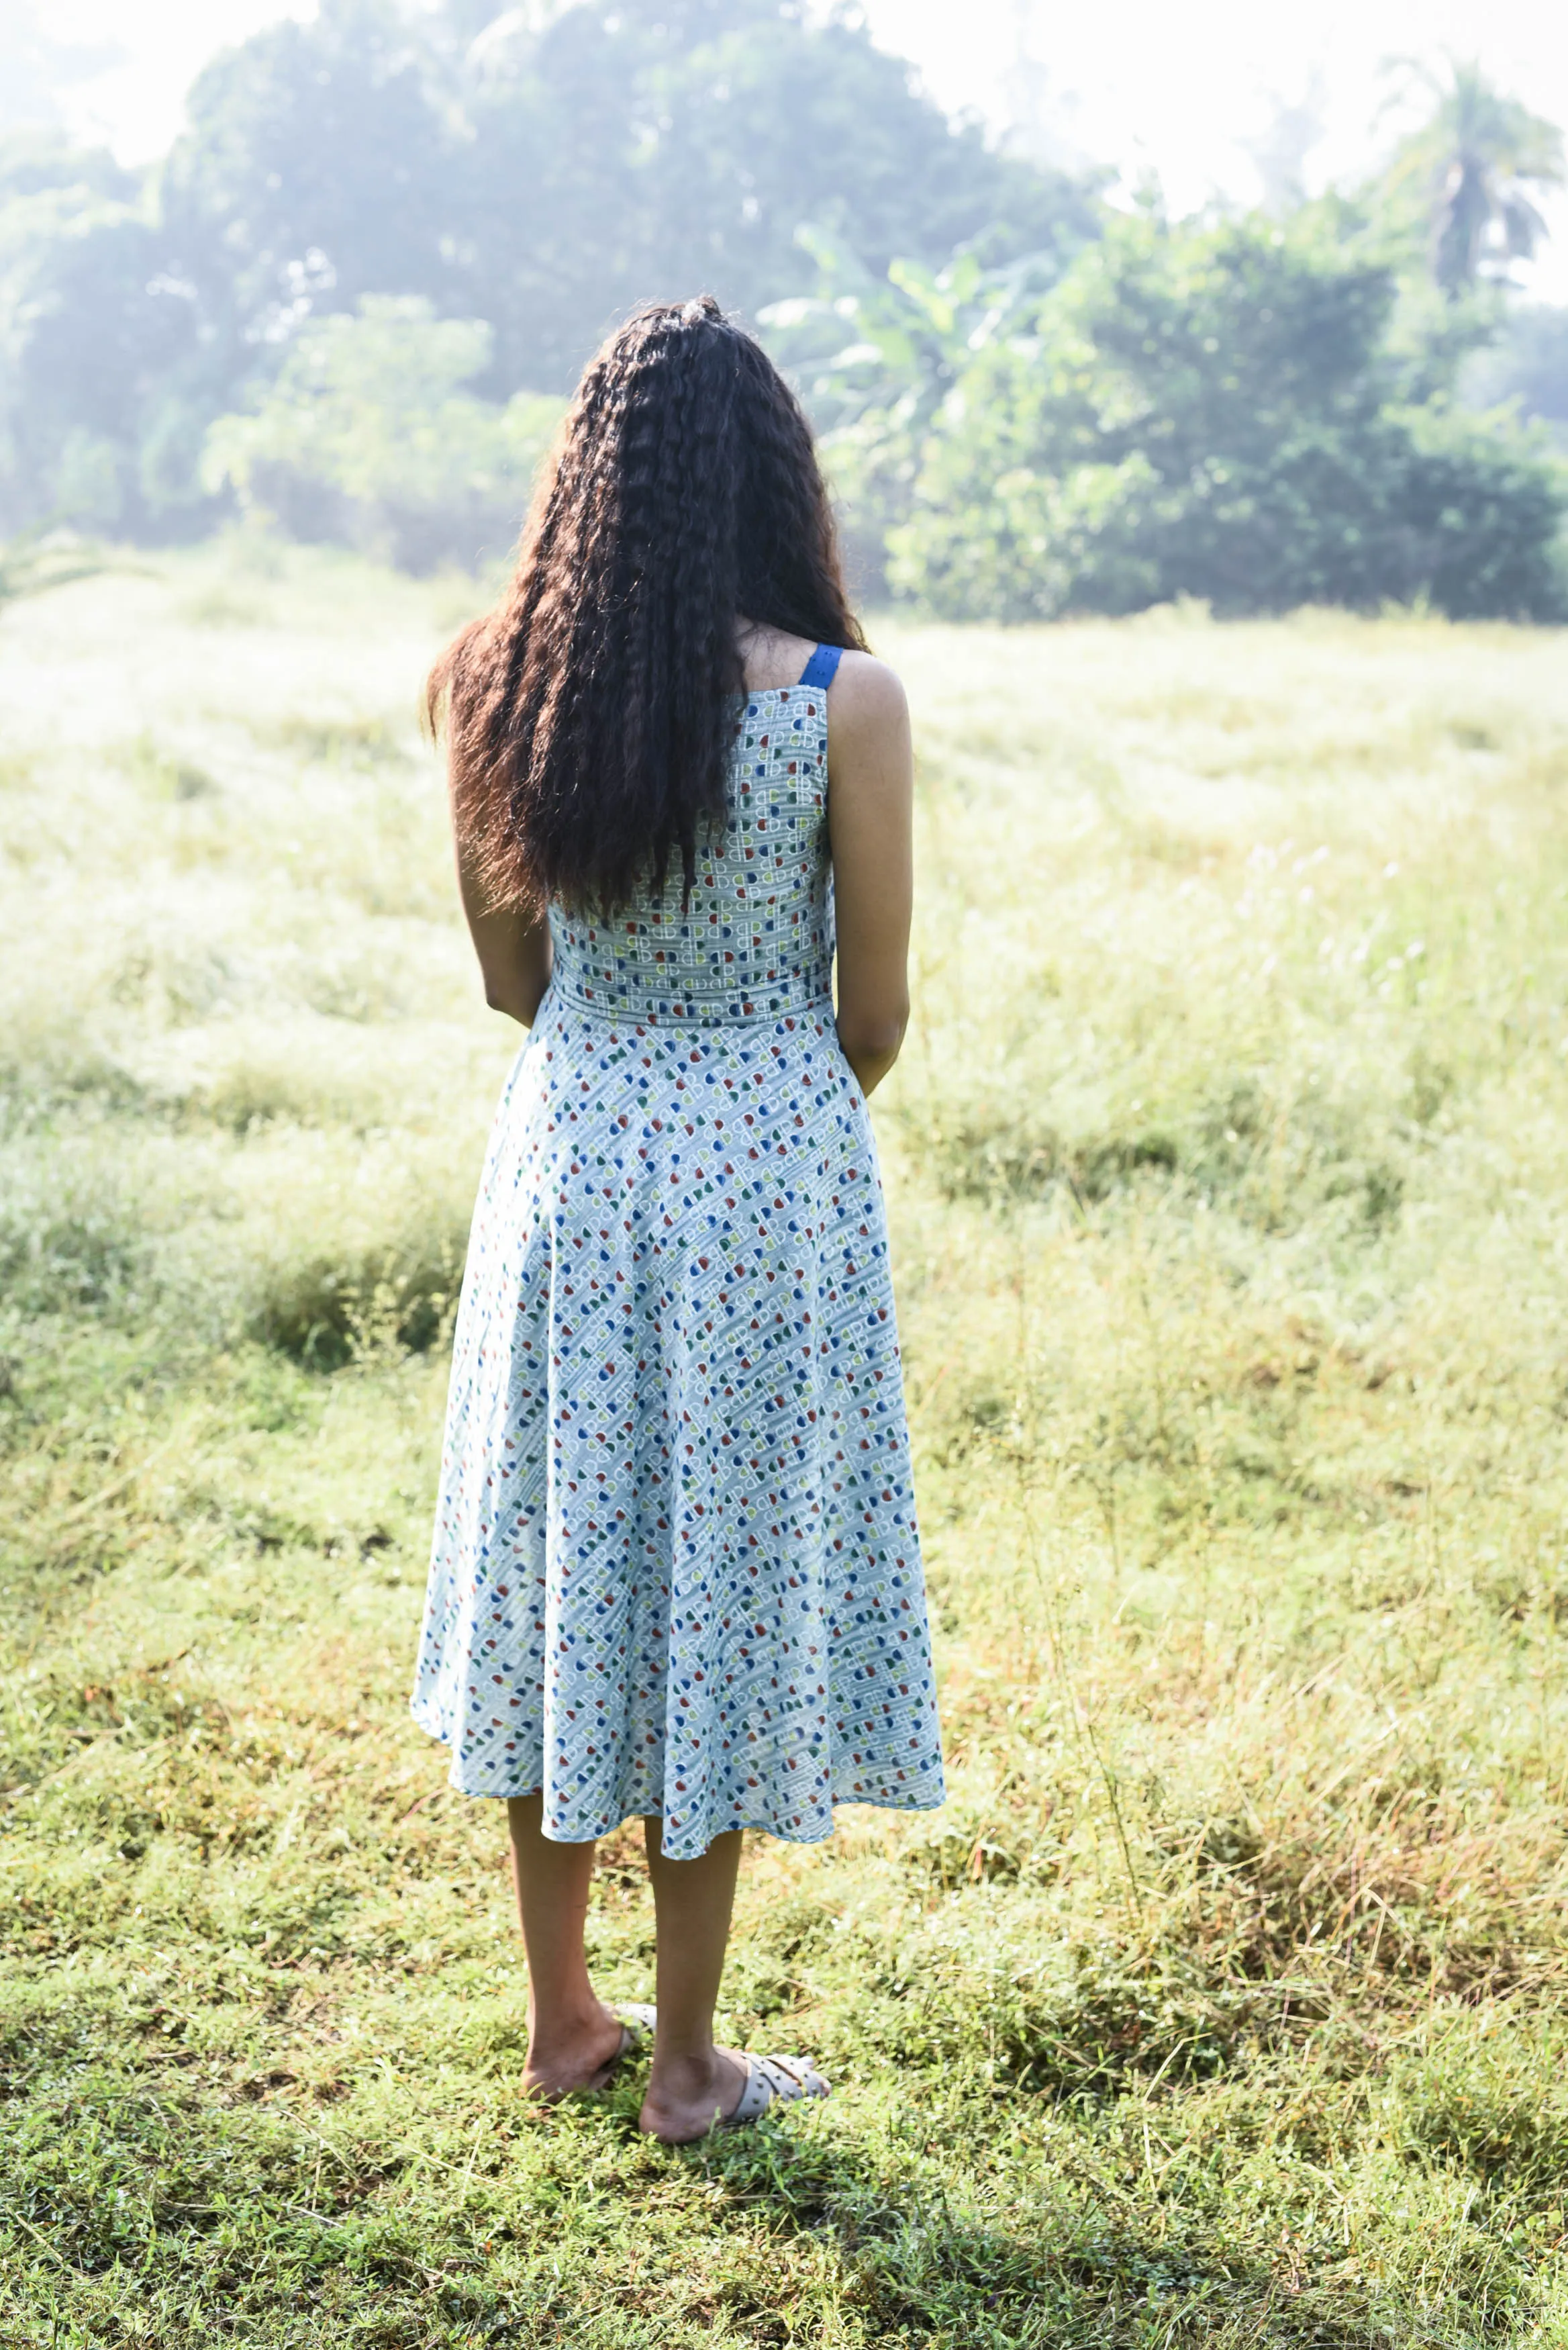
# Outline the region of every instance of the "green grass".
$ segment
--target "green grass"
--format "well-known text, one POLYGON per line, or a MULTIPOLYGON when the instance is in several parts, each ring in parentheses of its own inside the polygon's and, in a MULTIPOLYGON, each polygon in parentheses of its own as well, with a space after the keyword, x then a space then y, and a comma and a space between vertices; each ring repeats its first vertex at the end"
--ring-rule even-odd
MULTIPOLYGON (((0 618, 7 737, 0 767, 0 2339, 7 2345, 1302 2345, 1568 2344, 1568 1991, 1564 1966, 1568 1440, 1568 667, 1561 636, 1397 619, 1218 628, 1183 613, 1039 632, 885 631, 911 686, 922 753, 917 1008, 905 1059, 878 1100, 951 1773, 943 1813, 845 1815, 831 1845, 749 1853, 724 2021, 752 2045, 808 2048, 839 2085, 828 2104, 706 2149, 660 2151, 635 2132, 638 2083, 545 2120, 517 2100, 524 1998, 493 1807, 456 1798, 407 1711, 453 1295, 486 1121, 512 1044, 481 1003, 456 916, 439 780, 411 719, 420 671, 473 591, 240 544, 76 582, 0 618)), ((631 1835, 607 1846, 591 1932, 605 1990, 649 1992, 651 1910, 631 1835)))

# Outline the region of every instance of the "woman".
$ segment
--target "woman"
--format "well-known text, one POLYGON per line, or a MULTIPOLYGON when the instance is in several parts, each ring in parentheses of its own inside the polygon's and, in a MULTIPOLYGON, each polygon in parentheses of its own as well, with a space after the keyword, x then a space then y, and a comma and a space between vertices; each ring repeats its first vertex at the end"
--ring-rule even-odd
POLYGON ((526 2087, 551 2097, 600 2085, 634 2035, 589 1987, 583 1938, 596 1837, 643 1815, 659 1936, 653 2050, 642 2128, 678 2143, 827 2085, 804 2059, 743 2057, 711 2038, 743 1827, 808 1842, 830 1834, 836 1801, 929 1809, 942 1800, 941 1766, 880 1189, 865 1098, 895 1062, 907 1020, 912 764, 904 696, 846 608, 828 505, 805 420, 763 350, 706 299, 639 312, 590 363, 535 504, 508 597, 451 647, 430 681, 431 716, 444 704, 461 890, 489 1003, 531 1028, 499 1105, 474 1222, 457 1327, 434 1552, 413 1711, 452 1750, 455 1787, 505 1799, 530 1989, 526 2087), (837 1009, 829 992, 836 911, 837 1009))

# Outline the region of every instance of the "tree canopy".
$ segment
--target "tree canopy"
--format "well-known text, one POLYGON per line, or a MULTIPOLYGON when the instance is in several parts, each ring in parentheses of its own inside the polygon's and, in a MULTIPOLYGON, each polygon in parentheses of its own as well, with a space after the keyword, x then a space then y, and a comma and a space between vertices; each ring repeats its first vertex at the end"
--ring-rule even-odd
POLYGON ((514 12, 455 1, 418 12, 389 0, 325 0, 317 18, 274 25, 210 64, 189 94, 187 130, 145 184, 47 141, 15 141, 0 161, 0 324, 11 359, 0 400, 0 527, 55 513, 147 536, 194 527, 206 508, 197 467, 206 425, 260 396, 303 324, 378 296, 422 298, 437 316, 484 320, 491 330, 482 395, 503 402, 518 390, 564 391, 614 318, 648 296, 710 290, 746 315, 800 287, 798 229, 815 222, 879 274, 899 254, 940 263, 959 241, 976 239, 996 258, 1035 246, 1065 258, 1097 225, 1093 188, 993 152, 973 129, 955 128, 914 85, 909 68, 846 18, 818 23, 793 0, 578 0, 534 29, 514 12))
POLYGON ((1229 612, 1276 610, 1312 601, 1365 606, 1424 599, 1455 616, 1561 617, 1565 605, 1555 536, 1568 504, 1568 474, 1510 421, 1466 415, 1431 380, 1431 352, 1405 350, 1394 332, 1397 276, 1338 204, 1305 208, 1287 227, 1262 217, 1174 229, 1158 216, 1120 221, 1012 331, 984 340, 932 421, 907 519, 890 531, 893 582, 941 613, 1017 620, 1077 610, 1118 612, 1186 594, 1229 612))
POLYGON ((504 408, 476 398, 469 387, 489 369, 493 335, 485 321, 438 318, 423 296, 365 296, 354 315, 337 313, 308 320, 290 341, 283 366, 254 411, 220 418, 208 432, 202 473, 209 489, 233 488, 243 508, 265 512, 302 539, 345 541, 410 570, 424 570, 445 559, 472 565, 504 554, 516 535, 536 463, 556 432, 563 403, 552 396, 517 392, 504 408))
POLYGON ((1038 168, 947 119, 854 17, 791 0, 578 0, 520 9, 483 0, 326 0, 311 21, 276 23, 212 62, 189 93, 187 128, 157 170, 138 175, 51 132, 12 133, 0 150, 0 534, 66 523, 147 540, 196 534, 238 505, 418 565, 497 552, 512 536, 542 436, 590 349, 635 302, 707 290, 754 322, 804 391, 844 505, 857 584, 956 616, 1016 619, 1199 595, 1225 611, 1425 598, 1449 612, 1548 616, 1567 612, 1559 534, 1565 473, 1546 445, 1563 411, 1561 315, 1510 309, 1510 268, 1543 234, 1537 198, 1563 175, 1560 134, 1467 65, 1424 87, 1428 116, 1361 197, 1180 224, 1110 211, 1099 179, 1038 168))

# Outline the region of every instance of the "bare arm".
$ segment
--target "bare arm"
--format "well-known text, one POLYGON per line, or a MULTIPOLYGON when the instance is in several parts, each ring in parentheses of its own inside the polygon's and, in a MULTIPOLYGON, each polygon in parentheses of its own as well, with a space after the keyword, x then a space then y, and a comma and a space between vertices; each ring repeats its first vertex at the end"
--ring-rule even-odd
POLYGON ((912 825, 913 774, 909 723, 903 687, 891 670, 867 654, 845 655, 830 694, 829 834, 834 874, 837 941, 836 1024, 840 1044, 863 1090, 867 1096, 893 1066, 900 1048, 909 1015, 908 958, 913 893, 912 825))
POLYGON ((487 1003, 526 1026, 532 1024, 551 977, 552 948, 547 919, 543 912, 492 905, 454 826, 458 878, 463 910, 483 977, 487 1003))

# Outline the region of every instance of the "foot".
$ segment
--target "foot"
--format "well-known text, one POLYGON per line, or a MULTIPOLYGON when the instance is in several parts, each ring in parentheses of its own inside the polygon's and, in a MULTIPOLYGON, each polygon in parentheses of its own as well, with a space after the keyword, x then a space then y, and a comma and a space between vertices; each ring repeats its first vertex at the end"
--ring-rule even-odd
POLYGON ((639 2128, 668 2145, 688 2144, 707 2135, 718 2120, 727 2119, 735 2110, 747 2086, 748 2070, 742 2058, 729 2049, 714 2047, 708 2056, 656 2064, 639 2115, 639 2128))
POLYGON ((541 2036, 536 2024, 532 2025, 523 2082, 524 2091, 546 2101, 603 2087, 623 2050, 627 2034, 620 2019, 611 2009, 596 2000, 593 2010, 568 2025, 554 2030, 547 2039, 541 2036))

